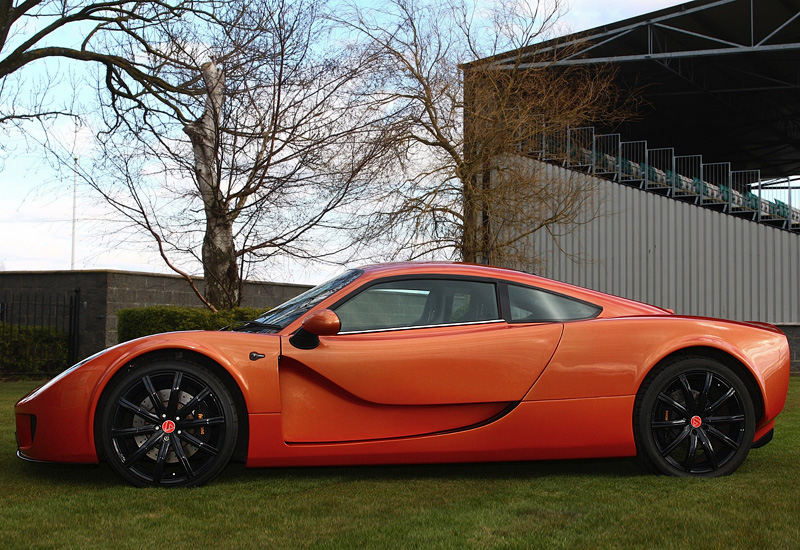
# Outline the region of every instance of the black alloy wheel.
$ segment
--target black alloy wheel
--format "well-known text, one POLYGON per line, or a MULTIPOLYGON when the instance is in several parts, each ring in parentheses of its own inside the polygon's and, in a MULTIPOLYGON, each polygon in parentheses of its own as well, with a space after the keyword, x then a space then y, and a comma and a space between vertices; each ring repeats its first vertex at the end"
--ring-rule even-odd
POLYGON ((100 432, 99 436, 104 454, 110 466, 125 479, 136 486, 186 487, 200 485, 209 481, 223 469, 233 454, 237 437, 237 421, 236 410, 229 392, 222 382, 209 370, 199 365, 184 361, 165 361, 134 368, 108 388, 101 404, 100 432))
POLYGON ((716 477, 730 474, 738 468, 746 457, 753 442, 756 420, 752 398, 745 385, 733 370, 712 359, 700 356, 683 358, 667 365, 655 376, 644 383, 637 397, 634 413, 634 432, 639 457, 648 466, 660 473, 677 476, 716 477))

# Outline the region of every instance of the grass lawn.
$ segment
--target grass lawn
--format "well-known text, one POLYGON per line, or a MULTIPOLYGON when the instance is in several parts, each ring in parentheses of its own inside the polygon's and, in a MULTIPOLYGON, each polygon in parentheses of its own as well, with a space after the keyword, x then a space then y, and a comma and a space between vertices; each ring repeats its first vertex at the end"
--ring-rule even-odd
POLYGON ((183 490, 134 489, 125 485, 106 467, 77 467, 28 464, 15 457, 13 403, 38 383, 21 381, 0 383, 0 539, 3 548, 226 548, 345 547, 396 548, 649 548, 710 550, 720 548, 797 549, 800 542, 800 378, 792 378, 786 409, 778 419, 775 439, 766 447, 753 450, 735 475, 713 480, 678 479, 646 474, 631 460, 604 460, 465 465, 247 470, 234 464, 208 486, 183 490))

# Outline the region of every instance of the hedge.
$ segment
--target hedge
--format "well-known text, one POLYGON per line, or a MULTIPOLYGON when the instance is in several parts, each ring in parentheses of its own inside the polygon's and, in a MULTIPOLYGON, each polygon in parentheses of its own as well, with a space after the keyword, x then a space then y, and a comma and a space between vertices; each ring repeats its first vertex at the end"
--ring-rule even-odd
POLYGON ((68 364, 69 348, 67 333, 52 328, 34 327, 4 323, 0 323, 0 373, 7 375, 28 375, 51 374, 62 371, 68 364))
POLYGON ((239 321, 253 320, 262 314, 264 310, 252 308, 242 308, 213 312, 204 308, 196 308, 173 306, 150 306, 148 307, 123 309, 117 312, 117 323, 118 341, 123 342, 140 337, 158 333, 187 330, 216 330, 239 321))

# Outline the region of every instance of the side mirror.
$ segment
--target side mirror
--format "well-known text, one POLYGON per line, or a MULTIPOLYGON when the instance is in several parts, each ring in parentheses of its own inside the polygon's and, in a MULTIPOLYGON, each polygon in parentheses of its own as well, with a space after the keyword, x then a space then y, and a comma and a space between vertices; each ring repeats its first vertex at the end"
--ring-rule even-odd
POLYGON ((336 313, 328 309, 316 311, 307 315, 303 320, 301 328, 290 337, 289 342, 295 347, 301 349, 314 349, 320 344, 319 336, 329 336, 337 334, 341 327, 341 322, 336 313))
POLYGON ((336 313, 329 309, 323 309, 311 313, 304 318, 302 324, 302 328, 311 333, 318 336, 329 336, 337 334, 341 327, 340 319, 336 313))

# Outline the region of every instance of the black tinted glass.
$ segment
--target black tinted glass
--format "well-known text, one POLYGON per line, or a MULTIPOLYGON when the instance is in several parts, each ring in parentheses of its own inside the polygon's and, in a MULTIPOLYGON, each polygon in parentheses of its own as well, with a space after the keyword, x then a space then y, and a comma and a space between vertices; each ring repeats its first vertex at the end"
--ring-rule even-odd
POLYGON ((437 279, 420 279, 391 281, 372 285, 335 309, 341 321, 343 332, 352 331, 377 330, 423 326, 467 323, 494 320, 499 318, 495 284, 486 282, 437 279))
POLYGON ((593 318, 599 314, 601 310, 598 306, 557 294, 534 288, 512 285, 508 286, 511 321, 522 322, 551 322, 577 320, 593 318))

